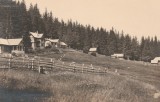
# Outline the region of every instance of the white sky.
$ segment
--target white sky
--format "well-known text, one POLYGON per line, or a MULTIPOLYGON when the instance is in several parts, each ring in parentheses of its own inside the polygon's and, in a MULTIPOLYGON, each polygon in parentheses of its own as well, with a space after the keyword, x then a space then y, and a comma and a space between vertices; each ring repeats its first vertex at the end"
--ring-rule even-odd
POLYGON ((45 7, 46 9, 47 7, 48 11, 52 11, 54 16, 59 17, 57 18, 62 19, 65 21, 69 20, 67 19, 72 19, 72 21, 77 21, 82 24, 87 25, 85 24, 89 24, 95 27, 102 27, 107 29, 108 30, 112 28, 112 26, 119 31, 124 30, 125 33, 129 33, 130 35, 137 36, 139 39, 142 35, 145 36, 153 36, 157 35, 159 40, 160 38, 160 0, 25 0, 28 7, 29 6, 31 2, 33 4, 37 3, 39 8, 41 11, 41 13, 45 11, 45 7))

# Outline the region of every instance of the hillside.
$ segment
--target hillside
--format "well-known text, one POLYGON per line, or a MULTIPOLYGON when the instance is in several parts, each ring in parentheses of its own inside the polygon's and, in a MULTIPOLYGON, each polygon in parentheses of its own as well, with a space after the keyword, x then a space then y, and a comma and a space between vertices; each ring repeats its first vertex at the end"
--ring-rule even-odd
POLYGON ((2 3, 0 6, 0 19, 1 17, 0 24, 0 37, 5 38, 18 38, 23 37, 23 41, 25 50, 27 53, 31 46, 29 35, 29 32, 36 32, 43 33, 45 38, 59 39, 59 40, 64 42, 69 46, 74 49, 83 50, 83 52, 87 53, 90 47, 97 47, 99 55, 100 54, 107 55, 107 56, 111 55, 115 53, 122 53, 124 54, 126 59, 128 58, 132 60, 140 60, 149 61, 155 57, 156 57, 160 56, 160 43, 159 38, 155 37, 142 37, 140 41, 136 38, 138 37, 133 37, 129 34, 125 34, 125 32, 123 31, 117 31, 115 27, 111 29, 100 27, 101 28, 96 28, 91 25, 82 25, 81 23, 70 20, 66 22, 55 17, 57 15, 55 15, 51 12, 46 11, 41 14, 40 13, 37 3, 36 5, 30 5, 29 9, 26 9, 26 5, 24 1, 20 2, 15 2, 11 0, 9 0, 6 7, 6 3, 2 3), (10 9, 6 8, 10 7, 10 9))
POLYGON ((159 89, 160 87, 160 82, 156 81, 159 79, 160 75, 160 70, 159 65, 153 65, 147 62, 138 61, 124 60, 113 59, 108 56, 98 54, 97 57, 95 57, 91 55, 83 53, 84 52, 68 49, 61 49, 63 53, 59 54, 54 53, 50 52, 45 54, 40 54, 39 56, 51 58, 56 58, 57 60, 61 58, 62 63, 63 62, 67 62, 69 63, 74 62, 78 64, 83 64, 87 66, 91 66, 91 64, 96 67, 102 68, 102 69, 106 68, 111 72, 115 72, 117 69, 118 75, 119 73, 121 77, 122 76, 129 78, 134 79, 156 85, 159 89), (63 56, 62 58, 60 57, 63 56))
MULTIPOLYGON (((113 28, 108 30, 108 31, 104 28, 95 28, 90 25, 83 25, 77 22, 73 22, 72 20, 68 20, 68 22, 61 21, 57 18, 50 12, 45 11, 43 15, 40 14, 39 9, 37 4, 32 6, 32 3, 27 11, 25 1, 19 2, 14 2, 11 0, 9 0, 10 3, 6 5, 4 4, 0 5, 0 19, 0 37, 5 38, 16 38, 23 37, 23 42, 25 50, 28 55, 28 62, 24 62, 27 57, 22 58, 21 61, 14 63, 14 59, 19 58, 14 56, 12 63, 10 63, 12 59, 8 59, 0 57, 0 66, 2 66, 0 70, 0 89, 6 89, 10 92, 17 91, 21 91, 45 93, 50 94, 46 97, 41 97, 33 96, 31 101, 44 102, 160 102, 160 65, 152 65, 147 62, 142 62, 139 60, 149 61, 155 57, 160 55, 160 42, 156 36, 154 38, 148 37, 142 37, 141 41, 139 42, 136 37, 132 37, 128 34, 125 34, 123 31, 120 33, 113 28), (65 49, 58 48, 44 49, 37 49, 30 52, 31 45, 29 35, 29 31, 43 33, 45 38, 59 39, 59 40, 64 42, 70 47, 65 49), (65 64, 63 64, 62 68, 56 67, 57 66, 52 67, 54 63, 50 62, 52 66, 49 65, 50 69, 47 74, 41 74, 36 70, 35 66, 39 69, 46 66, 37 66, 40 62, 36 60, 36 56, 38 60, 39 57, 53 58, 55 62, 64 63, 68 65, 72 63, 83 66, 88 66, 88 68, 99 68, 96 70, 107 69, 104 73, 96 72, 92 69, 92 71, 88 72, 79 71, 75 71, 75 69, 67 70, 65 64), (129 60, 122 60, 114 59, 110 58, 110 55, 116 53, 123 53, 126 59, 131 59, 129 60), (87 54, 90 47, 96 47, 99 54, 95 57, 87 54), (4 69, 16 63, 16 68, 4 69), (9 5, 10 9, 7 9, 9 5)), ((7 99, 5 91, 0 91, 0 102, 7 99)), ((28 101, 21 98, 8 97, 14 102, 21 101, 26 102, 28 101)), ((18 92, 15 96, 21 96, 18 92)), ((24 95, 23 97, 28 97, 24 95)))
MULTIPOLYGON (((85 73, 61 70, 57 68, 52 70, 54 71, 47 75, 39 75, 35 73, 26 71, 26 75, 22 70, 17 72, 13 70, 6 73, 5 76, 11 78, 13 77, 21 82, 23 88, 30 87, 35 87, 41 90, 47 90, 55 95, 47 98, 47 102, 48 101, 62 102, 60 101, 69 102, 87 102, 85 101, 92 102, 129 102, 160 102, 160 96, 159 92, 160 88, 160 80, 159 82, 160 74, 160 70, 159 65, 152 65, 148 63, 139 62, 135 61, 120 60, 116 59, 112 59, 103 55, 97 55, 97 57, 92 56, 75 50, 67 49, 63 50, 64 54, 57 54, 52 52, 47 53, 38 55, 42 56, 59 59, 63 55, 62 62, 69 63, 74 62, 78 64, 85 64, 86 67, 92 64, 97 67, 102 68, 109 68, 109 70, 106 74, 90 73, 85 73), (28 83, 33 82, 30 84, 25 84, 27 85, 22 84, 23 83, 28 83), (17 77, 13 74, 18 74, 17 77), (115 72, 116 70, 117 68, 117 72, 115 72), (28 77, 28 79, 24 78, 28 77)), ((1 76, 3 76, 2 73, 1 71, 1 76)), ((19 82, 17 85, 19 86, 19 82)))

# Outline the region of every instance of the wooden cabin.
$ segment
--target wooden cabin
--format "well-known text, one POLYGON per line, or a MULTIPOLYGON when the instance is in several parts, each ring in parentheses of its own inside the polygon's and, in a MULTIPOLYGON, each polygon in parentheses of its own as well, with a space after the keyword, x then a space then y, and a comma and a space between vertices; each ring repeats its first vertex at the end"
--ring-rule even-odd
POLYGON ((24 47, 22 42, 22 38, 16 39, 6 39, 0 38, 0 53, 6 53, 19 52, 24 52, 24 47))
POLYGON ((112 57, 110 58, 116 58, 122 60, 124 59, 124 54, 114 54, 110 56, 112 57))
POLYGON ((94 56, 98 55, 97 54, 97 48, 90 48, 89 50, 89 54, 93 55, 94 56))
POLYGON ((48 46, 53 47, 59 47, 60 46, 60 42, 59 39, 45 39, 45 47, 50 47, 48 46))
POLYGON ((160 57, 155 57, 152 61, 151 59, 151 64, 159 64, 160 62, 160 57))
POLYGON ((60 47, 63 48, 67 48, 67 44, 63 42, 60 42, 60 47))

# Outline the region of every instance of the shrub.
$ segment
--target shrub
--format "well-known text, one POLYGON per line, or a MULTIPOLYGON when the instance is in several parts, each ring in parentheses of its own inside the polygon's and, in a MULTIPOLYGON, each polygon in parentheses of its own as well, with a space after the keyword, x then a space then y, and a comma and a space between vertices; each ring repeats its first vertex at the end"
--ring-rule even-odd
POLYGON ((53 46, 49 45, 44 48, 47 48, 48 49, 52 47, 53 46))
POLYGON ((96 57, 96 53, 94 52, 92 52, 91 55, 96 57))
POLYGON ((13 55, 11 56, 16 56, 16 53, 14 52, 10 53, 13 55))
POLYGON ((52 51, 56 53, 60 53, 59 49, 58 49, 54 47, 53 47, 49 50, 52 51))
POLYGON ((35 54, 36 53, 33 49, 29 49, 28 52, 28 53, 35 54))

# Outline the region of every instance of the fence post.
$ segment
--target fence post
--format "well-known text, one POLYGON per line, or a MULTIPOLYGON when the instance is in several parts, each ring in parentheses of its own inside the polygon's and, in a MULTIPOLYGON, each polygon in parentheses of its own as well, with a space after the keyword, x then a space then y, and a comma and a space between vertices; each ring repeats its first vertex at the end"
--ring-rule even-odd
POLYGON ((82 64, 82 74, 83 72, 84 64, 82 64))
POLYGON ((23 56, 23 63, 24 65, 24 60, 25 58, 23 56))
POLYGON ((119 72, 117 71, 119 70, 115 69, 115 73, 119 72))
POLYGON ((75 67, 76 67, 74 63, 73 70, 75 73, 75 67))
POLYGON ((41 73, 41 67, 39 66, 38 68, 38 72, 41 73))
POLYGON ((9 58, 9 64, 8 62, 9 66, 9 69, 11 69, 11 58, 9 58))
POLYGON ((63 69, 65 67, 64 62, 62 62, 63 66, 63 69))
POLYGON ((23 68, 25 68, 25 63, 24 59, 25 59, 23 55, 23 68))
POLYGON ((91 65, 91 69, 94 73, 94 68, 92 64, 91 65))
POLYGON ((53 61, 52 57, 50 61, 51 63, 51 70, 53 67, 53 61))
POLYGON ((107 68, 105 68, 105 74, 107 72, 107 68))
POLYGON ((100 71, 101 68, 100 67, 98 69, 99 71, 98 71, 100 75, 100 71))
POLYGON ((28 57, 28 68, 30 68, 30 59, 28 57))
POLYGON ((31 61, 31 67, 33 71, 34 65, 34 57, 31 61))
POLYGON ((40 62, 40 56, 38 59, 38 72, 41 73, 41 69, 40 62))
POLYGON ((53 59, 51 59, 52 63, 51 67, 53 70, 54 66, 54 62, 53 59))

